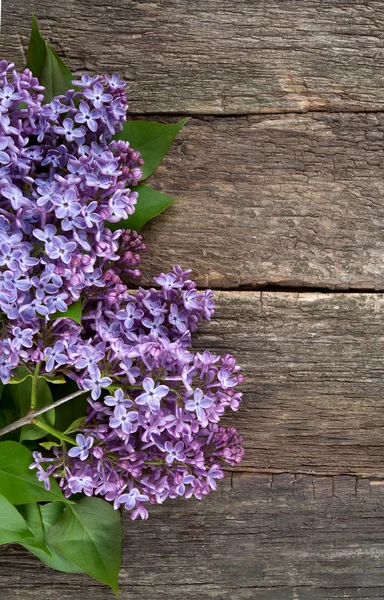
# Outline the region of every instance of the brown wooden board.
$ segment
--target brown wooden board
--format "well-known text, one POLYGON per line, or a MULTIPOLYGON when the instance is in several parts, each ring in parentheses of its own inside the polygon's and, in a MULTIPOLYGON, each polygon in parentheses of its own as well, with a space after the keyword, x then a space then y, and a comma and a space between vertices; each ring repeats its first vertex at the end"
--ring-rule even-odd
MULTIPOLYGON (((245 436, 246 454, 243 464, 219 486, 219 491, 203 502, 169 502, 154 509, 148 523, 125 523, 125 550, 121 581, 123 600, 186 600, 210 599, 313 600, 333 598, 382 598, 384 594, 384 549, 383 538, 384 514, 383 371, 384 329, 381 323, 384 301, 382 294, 346 294, 217 292, 217 313, 212 323, 204 325, 193 346, 220 352, 233 351, 246 371, 245 400, 239 412, 231 420, 245 436)), ((0 549, 0 599, 29 598, 70 600, 113 597, 106 589, 81 578, 50 572, 21 550, 0 549)))
MULTIPOLYGON (((145 285, 152 275, 178 263, 193 269, 200 286, 231 290, 217 293, 217 312, 213 322, 203 325, 194 342, 195 348, 234 353, 245 371, 244 402, 239 412, 227 419, 245 435, 246 457, 206 501, 172 501, 153 508, 149 521, 132 523, 125 517, 123 566, 120 579, 122 600, 315 600, 384 598, 384 414, 383 410, 384 298, 380 293, 312 293, 239 291, 267 286, 273 289, 306 288, 371 291, 384 289, 383 179, 384 147, 384 2, 380 0, 244 0, 234 4, 231 0, 116 0, 110 4, 97 0, 19 0, 3 0, 3 23, 0 38, 0 55, 24 66, 32 10, 37 16, 42 32, 75 73, 119 71, 128 82, 131 114, 174 121, 179 113, 194 115, 150 184, 183 199, 144 230, 149 251, 143 263, 145 285)), ((19 547, 0 547, 0 600, 70 600, 113 599, 113 592, 88 578, 50 571, 19 547)))
POLYGON ((144 262, 146 283, 152 274, 176 264, 193 268, 200 285, 227 289, 242 286, 249 288, 266 285, 325 287, 343 289, 384 289, 384 188, 383 179, 384 157, 384 114, 337 114, 316 113, 308 115, 255 116, 236 118, 193 119, 188 122, 165 161, 152 181, 152 185, 183 200, 170 208, 144 232, 150 252, 144 262))
POLYGON ((197 348, 207 348, 221 353, 232 352, 244 369, 245 381, 243 386, 245 398, 240 410, 229 418, 245 437, 246 455, 240 468, 260 471, 264 469, 294 472, 341 474, 350 473, 361 475, 384 476, 384 362, 384 326, 383 322, 384 298, 381 294, 345 294, 222 292, 217 294, 217 312, 213 320, 202 328, 203 332, 195 343, 197 348))
MULTIPOLYGON (((220 483, 219 491, 204 500, 174 501, 155 507, 149 520, 143 523, 125 520, 123 565, 120 578, 120 600, 281 600, 382 599, 384 595, 384 483, 351 477, 315 477, 287 474, 275 476, 237 473, 220 483)), ((14 547, 0 548, 0 600, 94 600, 113 600, 112 592, 99 584, 77 575, 67 575, 49 570, 25 552, 14 547)))
POLYGON ((384 84, 382 74, 384 67, 384 2, 379 0, 242 0, 234 4, 232 0, 158 0, 150 1, 116 0, 108 4, 101 0, 33 0, 27 1, 3 0, 3 27, 1 53, 15 59, 19 65, 23 63, 30 27, 30 15, 33 11, 39 19, 42 31, 76 73, 119 70, 130 83, 131 110, 136 113, 154 112, 165 113, 233 114, 319 110, 375 110, 384 108, 384 84))

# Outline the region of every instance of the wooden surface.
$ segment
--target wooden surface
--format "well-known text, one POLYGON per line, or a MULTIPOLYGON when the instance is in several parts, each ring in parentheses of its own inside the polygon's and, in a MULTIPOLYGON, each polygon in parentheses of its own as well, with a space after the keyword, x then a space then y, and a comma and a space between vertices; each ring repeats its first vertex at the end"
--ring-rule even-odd
MULTIPOLYGON (((23 65, 32 9, 39 19, 42 31, 76 73, 119 70, 129 81, 130 108, 133 115, 173 121, 185 114, 193 116, 151 183, 157 188, 184 198, 144 231, 149 250, 144 261, 144 280, 175 263, 192 267, 201 287, 216 287, 217 311, 213 321, 204 326, 195 340, 195 347, 234 353, 246 372, 244 405, 231 420, 245 436, 245 461, 220 484, 218 492, 204 501, 173 501, 155 508, 148 522, 125 522, 124 554, 121 581, 121 600, 308 600, 384 598, 384 295, 384 120, 384 1, 374 0, 228 0, 116 0, 110 4, 97 0, 37 1, 3 0, 3 27, 0 42, 1 54, 23 65)), ((17 546, 0 547, 0 599, 82 600, 114 598, 111 591, 85 578, 52 572, 17 546)))
POLYGON ((232 0, 117 0, 108 4, 103 0, 19 0, 4 0, 4 24, 8 50, 20 63, 23 59, 30 26, 30 13, 34 12, 39 18, 42 30, 76 72, 118 69, 130 83, 131 108, 133 112, 221 114, 244 114, 264 112, 300 112, 310 110, 375 110, 384 108, 382 72, 384 68, 384 20, 382 0, 241 0, 235 4, 232 0))
POLYGON ((192 264, 200 285, 226 289, 242 287, 248 289, 265 285, 349 289, 384 290, 384 113, 338 114, 313 113, 305 115, 285 115, 192 119, 181 134, 166 160, 152 180, 152 185, 183 199, 147 228, 146 237, 150 251, 145 259, 145 275, 148 282, 151 275, 175 263, 185 265, 192 264))
MULTIPOLYGON (((384 516, 384 482, 370 481, 350 476, 316 477, 285 474, 275 476, 236 473, 221 484, 218 492, 201 503, 197 501, 175 501, 156 507, 150 520, 143 522, 125 522, 124 562, 120 579, 120 598, 127 600, 264 600, 382 599, 384 595, 384 549, 382 532, 384 516)), ((2 600, 113 600, 114 594, 95 582, 85 581, 82 576, 66 576, 40 568, 32 556, 21 550, 11 547, 0 553, 0 587, 2 600)))

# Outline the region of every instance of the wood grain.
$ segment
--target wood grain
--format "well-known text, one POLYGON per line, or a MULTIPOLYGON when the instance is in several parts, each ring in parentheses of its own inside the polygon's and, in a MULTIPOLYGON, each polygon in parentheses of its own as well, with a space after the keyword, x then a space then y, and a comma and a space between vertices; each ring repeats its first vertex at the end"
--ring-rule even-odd
POLYGON ((384 386, 384 326, 383 321, 384 297, 380 294, 345 294, 222 292, 217 294, 217 312, 213 320, 204 327, 194 345, 223 353, 232 352, 243 367, 246 379, 244 384, 245 400, 238 413, 230 415, 230 419, 245 437, 246 454, 240 469, 331 474, 352 473, 360 475, 384 476, 384 412, 383 408, 384 386))
MULTIPOLYGON (((219 491, 200 503, 194 500, 169 502, 154 508, 151 518, 145 522, 125 522, 123 565, 120 578, 120 600, 326 600, 346 598, 383 600, 384 594, 384 548, 382 534, 384 519, 384 482, 370 481, 349 476, 335 477, 315 477, 286 474, 276 476, 236 474, 220 483, 219 491)), ((15 547, 0 547, 0 592, 2 600, 80 600, 113 600, 113 592, 88 578, 54 572, 39 564, 33 556, 15 547)))
POLYGON ((116 0, 109 4, 101 0, 41 0, 23 1, 4 0, 1 54, 23 65, 30 28, 30 16, 33 11, 38 18, 43 33, 75 72, 119 71, 130 83, 131 110, 136 113, 154 112, 163 113, 233 114, 319 110, 382 110, 384 106, 384 86, 382 74, 384 67, 384 3, 380 0, 272 0, 242 0, 235 4, 230 0, 158 0, 148 2, 133 0, 116 0))
POLYGON ((170 194, 185 199, 170 208, 144 231, 149 251, 144 261, 145 280, 175 263, 192 268, 201 286, 211 286, 223 289, 260 287, 264 285, 300 287, 307 286, 347 289, 384 290, 384 205, 383 201, 384 135, 384 114, 339 114, 314 113, 306 115, 289 115, 193 119, 187 123, 165 161, 152 181, 152 185, 170 194))
MULTIPOLYGON (((177 263, 192 267, 201 287, 236 290, 217 293, 217 315, 195 338, 195 347, 234 353, 246 373, 244 405, 230 420, 245 436, 245 461, 220 484, 218 492, 201 503, 178 501, 154 507, 149 521, 132 523, 125 519, 124 558, 120 581, 122 600, 284 600, 383 599, 384 595, 384 466, 384 363, 383 295, 378 293, 311 293, 238 291, 266 286, 350 290, 384 290, 384 210, 383 206, 384 126, 384 62, 384 2, 380 0, 242 0, 235 4, 230 0, 114 0, 18 1, 3 0, 3 24, 0 40, 0 55, 24 65, 32 10, 38 18, 43 33, 75 73, 119 70, 129 83, 130 111, 136 115, 195 114, 151 183, 165 192, 184 198, 144 231, 149 251, 144 261, 144 283, 148 284, 151 275, 177 263)), ((0 600, 107 600, 115 597, 108 589, 89 579, 51 571, 19 547, 0 547, 0 600)))

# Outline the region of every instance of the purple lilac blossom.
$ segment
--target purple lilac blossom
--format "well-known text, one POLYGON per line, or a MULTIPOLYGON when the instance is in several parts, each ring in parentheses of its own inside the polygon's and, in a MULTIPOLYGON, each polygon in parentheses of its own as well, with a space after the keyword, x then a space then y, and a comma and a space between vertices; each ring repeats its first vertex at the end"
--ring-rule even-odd
POLYGON ((73 324, 71 336, 65 328, 66 353, 72 365, 65 372, 81 388, 92 391, 82 434, 76 436, 77 445, 66 453, 58 449, 49 473, 58 478, 66 498, 80 491, 88 495, 100 495, 114 503, 115 508, 122 506, 131 512, 131 518, 147 518, 149 505, 180 496, 201 499, 217 487, 217 481, 224 476, 223 464, 235 465, 241 461, 244 451, 241 437, 235 429, 222 427, 219 422, 226 409, 237 410, 241 401, 241 393, 234 390, 244 379, 232 355, 219 356, 207 351, 194 353, 191 347, 191 334, 196 331, 198 322, 211 316, 214 308, 211 291, 197 292, 196 283, 189 279, 190 272, 175 267, 171 273, 154 279, 161 288, 139 289, 133 294, 124 283, 123 272, 118 272, 119 262, 106 275, 107 288, 96 289, 94 297, 87 302, 83 327, 73 324), (172 308, 183 314, 183 331, 169 318, 172 308), (164 335, 159 336, 150 323, 159 316, 163 316, 164 335))
POLYGON ((78 88, 43 105, 43 89, 29 70, 19 73, 4 61, 0 62, 0 380, 6 385, 19 365, 32 369, 41 362, 41 373, 61 374, 74 380, 80 389, 90 392, 88 414, 72 449, 54 448, 52 459, 35 452, 32 467, 37 469, 37 477, 48 490, 51 476, 58 478, 66 498, 77 493, 98 495, 130 511, 132 518, 148 518, 147 506, 180 496, 202 499, 224 475, 223 463, 237 464, 243 456, 242 438, 235 429, 222 427, 219 422, 226 409, 238 410, 242 395, 234 389, 243 379, 232 355, 216 356, 207 351, 196 353, 191 349, 191 336, 200 320, 212 317, 214 307, 211 291, 198 292, 189 272, 177 267, 153 280, 158 287, 129 293, 131 279, 139 277, 140 252, 146 248, 137 232, 119 230, 113 233, 106 226, 107 222, 117 223, 133 214, 138 195, 134 188, 140 178, 143 160, 128 142, 111 140, 126 118, 125 83, 116 75, 102 77, 85 75, 73 84, 78 88), (63 312, 76 300, 83 302, 82 325, 54 313, 63 312))
POLYGON ((85 76, 77 83, 78 91, 70 90, 64 95, 56 97, 48 104, 43 103, 43 88, 28 69, 19 74, 6 61, 2 61, 0 73, 0 305, 2 332, 0 339, 0 380, 6 384, 14 373, 14 368, 29 361, 37 362, 43 358, 48 372, 63 363, 44 353, 44 348, 54 348, 61 336, 49 324, 51 316, 58 311, 63 312, 83 295, 89 297, 97 287, 109 288, 105 278, 110 267, 123 259, 121 267, 126 277, 137 278, 137 253, 143 246, 139 236, 119 230, 113 234, 106 226, 107 221, 116 223, 134 212, 138 194, 132 190, 141 176, 142 158, 126 141, 112 141, 113 135, 120 131, 126 118, 127 102, 124 83, 117 74, 110 76, 85 76))

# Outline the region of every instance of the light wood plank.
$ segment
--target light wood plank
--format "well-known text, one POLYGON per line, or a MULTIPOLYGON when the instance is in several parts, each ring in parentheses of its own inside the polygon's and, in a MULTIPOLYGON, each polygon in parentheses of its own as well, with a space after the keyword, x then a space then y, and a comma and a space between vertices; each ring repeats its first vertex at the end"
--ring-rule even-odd
POLYGON ((239 468, 260 471, 264 470, 329 474, 353 473, 361 475, 384 476, 384 402, 384 328, 383 321, 384 299, 381 294, 256 293, 252 292, 228 293, 216 293, 218 313, 208 325, 204 325, 195 346, 222 352, 232 352, 243 367, 246 379, 244 384, 245 400, 238 413, 229 415, 227 423, 234 423, 245 437, 246 455, 239 468))
POLYGON ((169 155, 153 179, 152 185, 183 200, 172 207, 144 231, 149 251, 144 263, 146 283, 155 272, 176 264, 193 268, 200 285, 227 289, 241 286, 248 288, 264 285, 348 289, 384 289, 384 188, 383 179, 384 157, 384 114, 329 115, 322 112, 308 115, 255 116, 251 117, 195 119, 188 122, 169 155))
POLYGON ((23 64, 30 27, 30 16, 33 11, 39 19, 42 31, 76 73, 119 70, 130 83, 131 110, 136 113, 151 112, 166 113, 233 114, 319 110, 370 110, 383 108, 384 31, 384 4, 382 0, 269 0, 241 0, 235 4, 230 0, 156 0, 149 2, 118 0, 108 4, 101 0, 67 0, 61 3, 54 0, 4 0, 1 54, 23 64))

